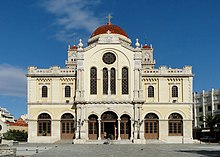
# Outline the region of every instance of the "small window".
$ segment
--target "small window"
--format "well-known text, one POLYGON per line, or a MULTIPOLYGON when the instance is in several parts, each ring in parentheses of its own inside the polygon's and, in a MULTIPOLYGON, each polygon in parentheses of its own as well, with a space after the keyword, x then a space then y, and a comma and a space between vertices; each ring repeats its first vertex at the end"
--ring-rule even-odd
POLYGON ((154 97, 154 87, 153 86, 149 86, 148 89, 148 97, 154 97))
POLYGON ((178 87, 177 86, 173 86, 172 89, 172 97, 178 97, 178 87))
POLYGON ((208 111, 211 111, 212 110, 212 106, 208 106, 208 111))
POLYGON ((47 86, 43 86, 42 89, 42 97, 48 97, 48 90, 47 86))
POLYGON ((220 103, 217 107, 218 110, 220 110, 220 103))
POLYGON ((65 89, 65 97, 71 97, 71 87, 70 86, 66 86, 65 89))

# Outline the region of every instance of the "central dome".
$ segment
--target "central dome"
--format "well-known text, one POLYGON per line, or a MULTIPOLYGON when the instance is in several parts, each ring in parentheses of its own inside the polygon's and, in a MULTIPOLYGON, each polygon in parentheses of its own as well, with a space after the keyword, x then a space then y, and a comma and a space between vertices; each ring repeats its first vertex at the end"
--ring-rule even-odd
POLYGON ((105 34, 109 31, 113 34, 119 34, 124 36, 128 38, 128 36, 126 32, 124 30, 117 26, 110 23, 109 23, 105 25, 103 25, 99 27, 94 31, 90 37, 91 38, 97 35, 104 34, 105 34))

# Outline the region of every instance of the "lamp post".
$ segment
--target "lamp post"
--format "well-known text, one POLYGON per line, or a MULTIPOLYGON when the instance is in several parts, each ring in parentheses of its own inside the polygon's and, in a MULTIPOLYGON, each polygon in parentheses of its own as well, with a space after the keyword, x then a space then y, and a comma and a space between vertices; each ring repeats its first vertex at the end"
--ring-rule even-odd
POLYGON ((81 139, 81 128, 84 123, 84 120, 79 119, 78 121, 79 133, 78 139, 81 139))
POLYGON ((137 119, 139 120, 134 120, 134 122, 137 126, 137 139, 140 139, 140 126, 142 125, 143 121, 144 120, 137 119))

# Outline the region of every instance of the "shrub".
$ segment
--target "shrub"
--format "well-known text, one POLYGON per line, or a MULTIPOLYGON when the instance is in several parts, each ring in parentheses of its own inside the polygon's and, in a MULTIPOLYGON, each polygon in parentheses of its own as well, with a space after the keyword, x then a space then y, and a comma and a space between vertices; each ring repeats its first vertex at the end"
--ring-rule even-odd
POLYGON ((22 141, 27 141, 28 135, 28 133, 27 132, 23 130, 24 131, 16 130, 10 130, 12 129, 9 130, 5 133, 3 134, 3 138, 7 140, 22 141))

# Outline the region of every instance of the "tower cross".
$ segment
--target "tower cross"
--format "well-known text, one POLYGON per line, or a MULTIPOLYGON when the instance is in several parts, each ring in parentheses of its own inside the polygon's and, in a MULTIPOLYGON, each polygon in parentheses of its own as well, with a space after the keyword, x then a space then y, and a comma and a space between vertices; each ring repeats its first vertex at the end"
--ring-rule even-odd
POLYGON ((108 24, 111 24, 111 20, 112 18, 111 14, 107 14, 109 15, 105 17, 108 19, 108 24))

